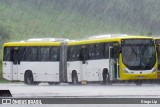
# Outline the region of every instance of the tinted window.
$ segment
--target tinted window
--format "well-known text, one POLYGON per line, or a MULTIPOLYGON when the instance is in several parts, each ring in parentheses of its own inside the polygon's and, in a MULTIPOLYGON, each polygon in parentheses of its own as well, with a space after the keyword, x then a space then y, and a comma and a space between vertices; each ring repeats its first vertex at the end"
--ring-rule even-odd
POLYGON ((51 47, 50 50, 51 48, 50 53, 50 60, 53 61, 59 61, 60 60, 59 56, 60 58, 60 48, 58 47, 51 47))
POLYGON ((50 55, 50 48, 48 47, 41 47, 39 48, 38 59, 40 61, 49 61, 50 57, 49 59, 50 55))
POLYGON ((26 59, 26 48, 24 47, 19 47, 18 51, 19 61, 25 61, 26 59))
POLYGON ((105 48, 104 43, 99 43, 95 44, 91 44, 90 43, 89 48, 88 52, 89 51, 88 57, 89 55, 89 59, 92 59, 90 60, 95 59, 103 59, 105 54, 104 55, 104 50, 105 48))
MULTIPOLYGON (((15 58, 19 61, 59 61, 60 57, 59 59, 60 55, 60 48, 58 47, 17 47, 18 49, 16 53, 17 54, 17 58, 15 58)), ((4 50, 4 61, 13 61, 13 56, 15 56, 14 47, 5 47, 4 50)))
POLYGON ((79 51, 80 49, 80 60, 85 61, 83 60, 88 60, 89 56, 89 54, 88 45, 81 45, 79 51))
POLYGON ((11 61, 13 61, 13 64, 17 64, 19 60, 18 50, 19 52, 18 47, 13 47, 15 48, 11 51, 12 55, 10 56, 12 56, 11 61))
POLYGON ((26 47, 26 61, 37 61, 38 51, 37 47, 26 47))
POLYGON ((104 43, 99 43, 101 44, 96 44, 96 51, 95 55, 97 59, 103 59, 104 57, 104 43))
POLYGON ((76 61, 80 60, 80 46, 71 46, 69 47, 68 48, 68 54, 67 54, 69 62, 70 61, 76 61))
POLYGON ((2 60, 7 61, 11 61, 11 47, 4 47, 4 59, 2 60))
POLYGON ((116 53, 120 51, 119 48, 120 47, 116 48, 114 47, 118 47, 113 45, 118 44, 117 42, 113 42, 111 43, 105 43, 104 50, 104 57, 107 59, 109 59, 109 47, 111 47, 115 49, 112 49, 112 50, 111 54, 110 54, 112 58, 116 55, 118 54, 116 53))
POLYGON ((88 54, 89 59, 96 59, 96 45, 94 44, 90 44, 88 49, 89 55, 88 54))

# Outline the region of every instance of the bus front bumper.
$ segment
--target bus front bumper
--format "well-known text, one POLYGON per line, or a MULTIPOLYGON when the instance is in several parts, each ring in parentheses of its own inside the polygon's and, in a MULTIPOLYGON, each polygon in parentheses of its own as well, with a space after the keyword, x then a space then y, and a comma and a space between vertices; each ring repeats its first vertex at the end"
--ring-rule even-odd
POLYGON ((120 79, 123 80, 153 80, 158 79, 158 73, 156 72, 152 73, 146 74, 130 74, 128 73, 122 74, 120 79))

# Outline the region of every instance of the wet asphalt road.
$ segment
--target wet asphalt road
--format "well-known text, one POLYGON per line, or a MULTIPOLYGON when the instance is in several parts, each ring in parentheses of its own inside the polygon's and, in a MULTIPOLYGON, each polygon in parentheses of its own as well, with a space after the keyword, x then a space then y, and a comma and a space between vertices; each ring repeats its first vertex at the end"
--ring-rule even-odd
POLYGON ((59 85, 49 85, 46 83, 42 83, 38 85, 26 85, 23 83, 2 83, 4 84, 0 84, 0 88, 1 90, 5 89, 9 89, 11 92, 13 97, 17 98, 18 97, 23 97, 23 98, 27 97, 46 98, 69 97, 80 97, 102 98, 152 98, 160 98, 160 85, 158 84, 144 84, 140 86, 136 86, 135 84, 113 84, 109 86, 96 84, 91 84, 74 86, 72 85, 63 83, 59 85))

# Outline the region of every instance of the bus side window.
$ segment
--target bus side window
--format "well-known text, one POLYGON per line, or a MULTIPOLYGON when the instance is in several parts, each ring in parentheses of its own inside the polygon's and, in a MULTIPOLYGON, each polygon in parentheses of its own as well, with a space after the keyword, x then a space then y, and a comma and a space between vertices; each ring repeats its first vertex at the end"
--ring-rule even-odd
POLYGON ((32 59, 30 60, 35 61, 39 60, 38 59, 38 48, 36 47, 32 47, 32 59))
POLYGON ((70 51, 71 55, 71 59, 72 61, 76 61, 76 55, 77 49, 76 51, 76 46, 72 46, 71 49, 71 53, 70 51))
POLYGON ((67 60, 70 61, 79 61, 80 59, 80 53, 79 46, 70 46, 69 48, 68 46, 68 50, 67 57, 68 55, 67 60))
POLYGON ((26 48, 24 47, 19 47, 19 54, 18 52, 19 59, 19 63, 21 61, 25 61, 26 59, 26 48))
POLYGON ((60 55, 59 57, 60 48, 55 46, 56 47, 51 47, 50 50, 50 60, 53 61, 59 61, 60 59, 59 60, 60 55))
POLYGON ((67 51, 67 61, 70 61, 70 46, 68 46, 67 51))
POLYGON ((89 52, 88 53, 87 47, 88 46, 85 45, 81 46, 81 47, 80 51, 81 49, 80 54, 80 59, 81 59, 83 64, 85 64, 85 61, 88 60, 88 56, 89 52))
POLYGON ((115 48, 113 47, 111 48, 110 49, 110 54, 111 56, 109 57, 114 58, 116 53, 115 52, 115 48))
POLYGON ((18 55, 17 57, 17 51, 19 50, 13 50, 13 64, 17 64, 17 63, 18 57, 17 59, 18 55))
POLYGON ((96 59, 96 45, 94 44, 90 44, 88 50, 89 56, 89 60, 96 59))
POLYGON ((19 48, 18 47, 14 47, 12 51, 11 49, 11 55, 12 53, 11 58, 12 56, 11 60, 13 63, 14 64, 18 64, 19 58, 18 54, 19 50, 19 48))
POLYGON ((79 46, 73 46, 72 49, 73 47, 71 54, 72 52, 72 60, 74 61, 78 61, 79 59, 79 46))
POLYGON ((120 46, 114 46, 112 50, 112 58, 118 58, 120 51, 121 51, 120 46))
POLYGON ((72 61, 73 60, 72 56, 73 57, 72 53, 73 55, 72 51, 73 53, 73 47, 71 46, 68 47, 67 59, 68 61, 72 61))
POLYGON ((5 61, 11 61, 11 47, 4 47, 4 52, 3 56, 4 54, 3 59, 5 61))
POLYGON ((98 43, 100 44, 96 44, 96 58, 99 59, 103 59, 104 57, 104 43, 98 43))
POLYGON ((76 49, 76 60, 79 61, 80 59, 80 46, 77 46, 76 49))
POLYGON ((26 47, 26 61, 30 61, 32 53, 31 55, 31 48, 30 47, 26 47))
POLYGON ((49 61, 49 55, 50 51, 49 47, 41 47, 40 46, 39 51, 38 57, 39 61, 49 61))
POLYGON ((37 61, 38 59, 38 48, 36 47, 27 47, 26 50, 26 61, 37 61))
POLYGON ((105 59, 109 59, 109 49, 110 43, 105 43, 104 48, 104 55, 105 59))

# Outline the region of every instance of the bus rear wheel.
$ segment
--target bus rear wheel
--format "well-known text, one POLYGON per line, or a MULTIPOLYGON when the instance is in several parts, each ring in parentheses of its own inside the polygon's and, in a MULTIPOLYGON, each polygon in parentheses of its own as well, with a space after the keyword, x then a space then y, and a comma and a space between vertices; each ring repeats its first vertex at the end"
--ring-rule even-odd
POLYGON ((25 73, 25 82, 24 80, 25 84, 31 85, 34 84, 33 79, 33 75, 31 71, 29 71, 25 73))

